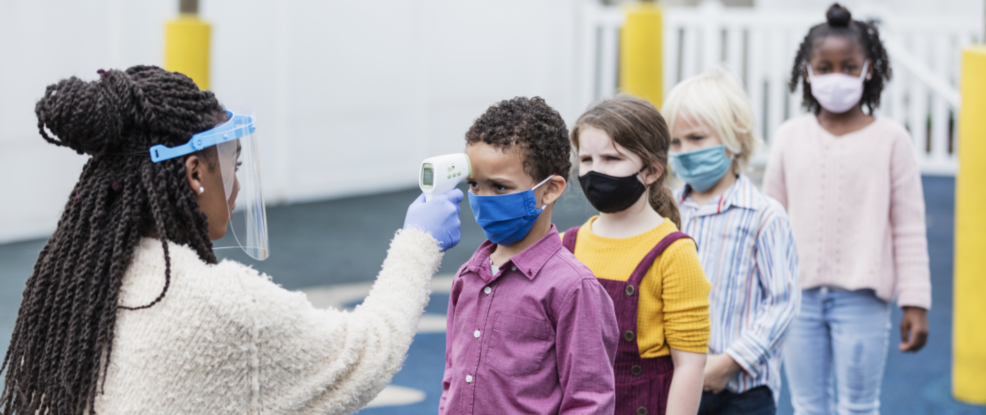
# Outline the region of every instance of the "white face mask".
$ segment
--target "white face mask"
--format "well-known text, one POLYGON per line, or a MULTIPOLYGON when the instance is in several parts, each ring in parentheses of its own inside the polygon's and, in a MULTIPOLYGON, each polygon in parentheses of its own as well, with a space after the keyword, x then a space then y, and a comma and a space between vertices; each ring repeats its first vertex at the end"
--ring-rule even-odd
POLYGON ((806 65, 808 70, 811 93, 823 108, 833 113, 843 113, 851 109, 860 101, 863 90, 864 79, 867 75, 868 61, 865 61, 859 78, 847 74, 835 73, 815 76, 810 65, 806 65))

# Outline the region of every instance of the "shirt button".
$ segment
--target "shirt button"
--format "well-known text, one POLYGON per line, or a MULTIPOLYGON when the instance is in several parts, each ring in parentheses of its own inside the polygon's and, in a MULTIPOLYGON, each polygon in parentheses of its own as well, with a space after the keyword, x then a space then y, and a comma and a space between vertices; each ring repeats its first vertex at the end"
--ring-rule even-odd
POLYGON ((480 330, 475 330, 474 332, 474 336, 475 338, 479 338, 481 334, 480 330))
POLYGON ((517 270, 516 266, 512 266, 511 269, 512 271, 516 271, 517 270))
POLYGON ((492 290, 491 287, 485 287, 484 290, 483 290, 486 295, 488 295, 490 294, 492 290))
POLYGON ((466 377, 466 381, 467 383, 471 383, 473 381, 473 377, 471 375, 467 375, 466 377))

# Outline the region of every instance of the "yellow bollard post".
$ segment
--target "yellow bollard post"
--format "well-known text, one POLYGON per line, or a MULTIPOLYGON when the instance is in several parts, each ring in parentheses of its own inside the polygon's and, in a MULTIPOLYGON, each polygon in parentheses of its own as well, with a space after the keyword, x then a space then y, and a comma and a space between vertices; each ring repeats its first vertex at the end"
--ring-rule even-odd
POLYGON ((958 128, 958 147, 959 169, 956 181, 953 347, 953 371, 952 386, 955 399, 972 404, 986 404, 986 306, 986 241, 986 216, 982 212, 982 207, 986 205, 986 186, 982 183, 986 175, 986 76, 986 45, 964 49, 962 56, 962 73, 960 82, 961 104, 958 128))
POLYGON ((621 30, 620 47, 620 86, 622 91, 647 100, 660 109, 663 102, 663 79, 662 10, 652 0, 628 5, 626 12, 626 21, 624 26, 621 30))
POLYGON ((166 23, 165 32, 165 58, 164 62, 165 70, 182 73, 188 76, 203 90, 208 90, 210 83, 210 47, 211 25, 198 17, 198 0, 180 0, 179 17, 166 23))

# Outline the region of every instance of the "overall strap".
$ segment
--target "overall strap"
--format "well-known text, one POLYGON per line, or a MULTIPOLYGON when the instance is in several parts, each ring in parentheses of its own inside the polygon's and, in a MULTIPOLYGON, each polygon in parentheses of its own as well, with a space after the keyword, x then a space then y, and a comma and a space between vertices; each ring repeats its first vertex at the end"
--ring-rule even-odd
POLYGON ((675 231, 665 237, 648 253, 638 265, 629 279, 628 283, 633 286, 638 286, 643 278, 651 267, 656 258, 662 254, 672 243, 680 239, 691 239, 691 237, 679 231, 675 231))
POLYGON ((580 226, 576 226, 567 230, 564 235, 562 243, 564 247, 574 254, 575 247, 578 233, 580 226))

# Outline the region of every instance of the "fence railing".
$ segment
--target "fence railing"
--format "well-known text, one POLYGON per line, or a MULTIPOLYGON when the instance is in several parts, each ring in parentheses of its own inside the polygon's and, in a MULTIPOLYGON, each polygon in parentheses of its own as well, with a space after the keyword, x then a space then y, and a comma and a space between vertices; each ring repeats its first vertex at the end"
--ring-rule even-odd
MULTIPOLYGON (((752 8, 726 8, 718 1, 704 1, 700 7, 665 7, 664 12, 663 59, 665 94, 680 80, 723 64, 742 81, 751 100, 759 132, 767 144, 782 122, 802 113, 800 84, 792 94, 788 88, 794 56, 800 43, 810 27, 822 21, 824 16, 818 13, 782 12, 752 8)), ((893 75, 882 96, 882 106, 876 115, 891 118, 908 128, 913 138, 916 155, 923 171, 929 174, 954 174, 956 167, 955 115, 960 104, 956 87, 959 74, 961 48, 977 40, 983 23, 974 16, 941 17, 896 16, 889 10, 863 10, 855 12, 855 18, 876 21, 888 49, 893 75)), ((582 72, 580 98, 583 107, 615 94, 618 88, 619 32, 625 21, 625 12, 620 6, 602 6, 593 1, 586 1, 583 13, 581 46, 582 72)), ((765 149, 754 158, 754 163, 763 163, 767 157, 765 149)))

